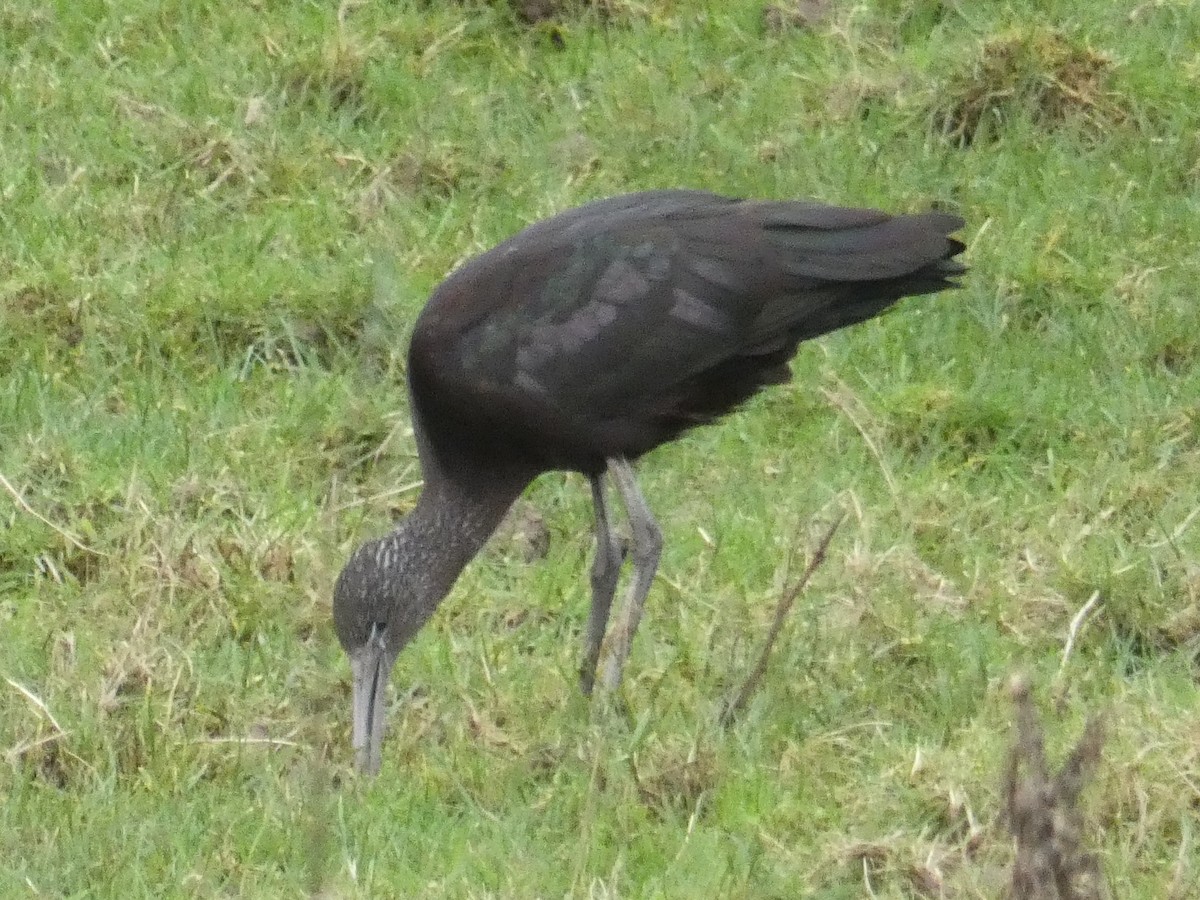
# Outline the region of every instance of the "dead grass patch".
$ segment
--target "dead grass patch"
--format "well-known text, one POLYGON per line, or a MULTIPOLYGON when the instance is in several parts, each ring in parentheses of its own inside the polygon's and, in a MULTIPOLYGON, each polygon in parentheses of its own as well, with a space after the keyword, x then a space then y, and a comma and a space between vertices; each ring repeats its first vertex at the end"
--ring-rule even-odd
POLYGON ((513 506, 489 542, 490 548, 506 556, 514 555, 528 565, 546 558, 549 551, 552 536, 543 514, 535 505, 524 499, 519 499, 513 506))
POLYGON ((793 30, 815 29, 828 18, 832 8, 832 0, 778 0, 766 4, 763 10, 763 25, 769 33, 780 33, 793 30))
POLYGON ((877 110, 897 106, 904 86, 900 80, 852 73, 848 73, 845 77, 837 79, 830 87, 821 110, 821 115, 839 122, 845 122, 853 120, 866 121, 877 110))
POLYGON ((251 183, 256 180, 259 170, 253 153, 230 132, 218 131, 208 127, 185 129, 180 138, 179 155, 187 171, 205 184, 203 193, 211 193, 224 184, 234 185, 251 183))
POLYGON ((319 323, 307 317, 298 315, 278 316, 262 315, 257 320, 251 315, 236 317, 217 314, 183 324, 176 333, 180 343, 202 351, 212 351, 228 364, 240 364, 243 377, 258 366, 279 374, 305 369, 328 370, 343 347, 354 339, 355 324, 336 319, 319 323))
POLYGON ((364 224, 373 220, 390 205, 403 198, 416 202, 427 209, 439 209, 460 192, 493 183, 504 175, 507 165, 501 157, 489 158, 486 154, 466 155, 459 148, 449 144, 427 145, 416 143, 410 145, 396 157, 383 164, 371 164, 358 159, 367 182, 360 194, 356 210, 358 219, 364 224))
POLYGON ((20 2, 0 3, 0 34, 4 34, 10 53, 34 38, 53 22, 54 14, 49 8, 44 8, 39 4, 28 4, 20 2))
POLYGON ((927 898, 942 898, 946 896, 946 879, 957 863, 948 848, 930 844, 913 846, 898 835, 871 841, 853 841, 835 849, 831 867, 852 869, 863 885, 867 896, 875 896, 876 889, 889 885, 898 885, 905 895, 927 898))
POLYGON ((661 813, 671 810, 697 815, 701 814, 704 798, 717 784, 719 772, 715 752, 700 745, 699 741, 692 741, 688 746, 682 746, 677 742, 664 743, 655 742, 630 757, 629 764, 639 799, 649 810, 661 813))
POLYGON ((82 342, 85 334, 83 320, 86 298, 67 296, 57 289, 47 285, 25 285, 3 298, 3 307, 14 314, 11 324, 47 334, 67 348, 74 348, 82 342))
POLYGON ((466 724, 468 733, 474 742, 493 752, 502 752, 516 756, 528 756, 529 749, 506 729, 506 718, 502 712, 498 714, 488 710, 481 711, 468 701, 469 711, 466 724))
POLYGON ((1017 116, 1027 116, 1039 128, 1053 130, 1074 122, 1093 137, 1100 137, 1129 118, 1126 101, 1111 88, 1111 76, 1115 65, 1111 57, 1057 30, 1044 27, 1014 29, 985 41, 977 53, 941 86, 930 113, 934 130, 961 146, 969 146, 977 140, 994 140, 1005 123, 1017 116))
POLYGON ((350 40, 343 32, 323 45, 302 55, 287 68, 283 76, 284 94, 288 101, 304 107, 326 107, 332 111, 349 113, 355 118, 362 117, 368 109, 366 98, 367 73, 372 57, 371 48, 350 40))

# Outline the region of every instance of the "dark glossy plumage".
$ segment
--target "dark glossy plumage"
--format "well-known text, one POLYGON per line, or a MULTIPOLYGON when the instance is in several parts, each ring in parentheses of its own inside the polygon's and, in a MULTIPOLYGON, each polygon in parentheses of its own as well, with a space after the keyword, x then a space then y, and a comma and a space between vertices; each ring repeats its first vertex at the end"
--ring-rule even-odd
POLYGON ((962 267, 948 259, 963 247, 945 236, 963 224, 954 216, 936 213, 905 217, 805 203, 737 201, 698 191, 654 191, 596 202, 540 222, 464 265, 437 289, 417 322, 409 357, 414 403, 433 440, 494 457, 500 449, 543 467, 602 472, 609 457, 634 459, 687 429, 727 412, 764 385, 788 380, 788 362, 798 342, 874 316, 903 296, 945 289, 962 267))
POLYGON ((799 342, 875 316, 903 297, 953 287, 963 245, 948 235, 964 223, 942 212, 905 216, 797 202, 739 201, 699 191, 653 191, 596 202, 536 224, 458 269, 436 290, 416 323, 409 355, 409 387, 425 488, 416 508, 393 532, 358 549, 335 587, 335 625, 355 671, 355 743, 362 768, 377 770, 383 722, 383 689, 397 654, 431 614, 526 484, 549 469, 575 469, 590 476, 596 508, 598 551, 592 570, 593 597, 580 682, 590 692, 622 559, 610 522, 603 478, 610 472, 630 518, 634 575, 621 624, 614 626, 605 682, 616 687, 657 564, 661 537, 628 462, 738 405, 764 386, 789 379, 788 362, 799 342))

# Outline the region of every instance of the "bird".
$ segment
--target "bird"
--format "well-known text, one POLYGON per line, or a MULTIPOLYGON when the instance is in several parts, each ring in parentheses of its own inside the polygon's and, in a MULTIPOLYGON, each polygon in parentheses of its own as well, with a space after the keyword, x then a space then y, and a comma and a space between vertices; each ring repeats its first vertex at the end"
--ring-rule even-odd
POLYGON ((950 235, 966 224, 956 215, 935 211, 903 215, 803 201, 744 199, 697 190, 667 189, 631 193, 588 203, 535 223, 457 268, 435 289, 415 322, 408 352, 407 387, 423 486, 415 507, 384 536, 366 541, 352 553, 334 584, 333 623, 352 674, 352 746, 358 770, 374 775, 381 767, 386 687, 400 652, 423 627, 525 488, 541 474, 557 470, 580 472, 589 480, 595 516, 596 551, 590 570, 591 606, 584 632, 579 684, 585 696, 592 694, 604 644, 609 645, 600 685, 616 692, 661 554, 663 535, 636 481, 633 463, 693 427, 716 421, 768 386, 790 380, 790 360, 802 342, 876 316, 906 296, 928 294, 961 285, 963 243, 950 235), (619 576, 628 555, 632 570, 617 623, 607 628, 619 576), (630 538, 626 544, 615 531, 609 480, 626 511, 630 538))

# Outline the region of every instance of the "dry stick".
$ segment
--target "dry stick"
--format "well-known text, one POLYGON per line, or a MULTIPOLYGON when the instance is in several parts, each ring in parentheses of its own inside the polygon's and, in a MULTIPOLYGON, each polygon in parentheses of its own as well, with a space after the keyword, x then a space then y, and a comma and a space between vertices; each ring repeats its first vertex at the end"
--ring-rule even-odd
POLYGON ((1067 675, 1068 664, 1080 633, 1088 622, 1091 615, 1103 601, 1100 591, 1096 590, 1082 607, 1075 614, 1070 623, 1059 668, 1053 681, 1053 697, 1056 709, 1062 714, 1069 690, 1067 675))
POLYGON ((785 619, 798 596, 802 593, 814 572, 825 560, 828 548, 836 531, 845 517, 843 512, 832 524, 825 533, 800 579, 782 594, 776 606, 774 618, 755 666, 745 680, 734 698, 727 704, 720 717, 720 726, 728 728, 744 710, 751 696, 758 686, 765 672, 771 652, 781 630, 785 619))

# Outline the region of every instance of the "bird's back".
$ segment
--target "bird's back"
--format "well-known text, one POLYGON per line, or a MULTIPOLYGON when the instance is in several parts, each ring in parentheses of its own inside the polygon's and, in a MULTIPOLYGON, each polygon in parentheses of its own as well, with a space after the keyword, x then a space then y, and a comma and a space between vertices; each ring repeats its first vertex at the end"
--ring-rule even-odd
POLYGON ((965 269, 954 259, 964 246, 948 235, 963 226, 957 217, 936 212, 904 216, 800 202, 742 201, 696 191, 653 191, 598 201, 540 222, 459 268, 436 290, 417 322, 410 351, 410 385, 416 417, 432 449, 513 461, 537 469, 564 468, 598 472, 610 456, 635 457, 735 407, 765 385, 788 380, 788 362, 800 342, 877 315, 904 296, 946 290, 965 269))

